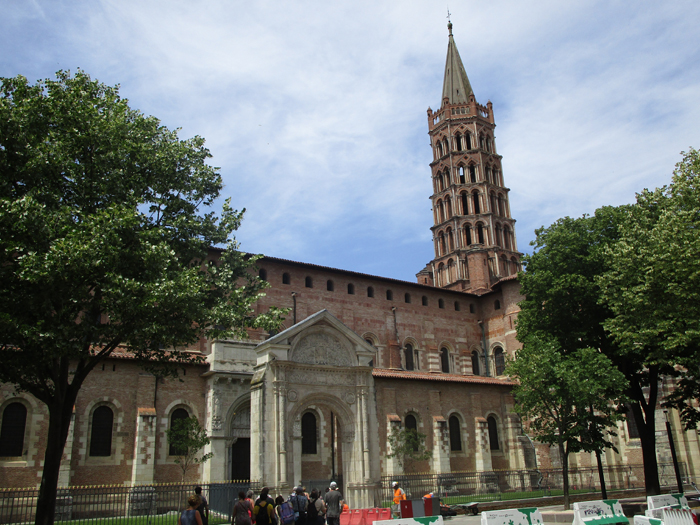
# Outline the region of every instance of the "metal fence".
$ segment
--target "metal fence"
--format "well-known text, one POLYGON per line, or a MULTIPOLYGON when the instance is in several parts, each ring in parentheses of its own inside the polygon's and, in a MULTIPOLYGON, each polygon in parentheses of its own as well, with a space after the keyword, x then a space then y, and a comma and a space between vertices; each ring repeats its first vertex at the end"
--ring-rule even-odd
MULTIPOLYGON (((383 506, 388 505, 393 498, 392 482, 396 481, 405 492, 408 499, 417 499, 431 492, 440 497, 443 503, 450 505, 475 501, 488 501, 533 498, 563 494, 563 477, 561 469, 533 469, 531 470, 476 472, 455 472, 447 474, 419 474, 382 477, 381 502, 383 506)), ((643 465, 636 465, 604 467, 606 490, 621 490, 645 487, 643 465)), ((600 483, 597 467, 571 467, 569 471, 569 484, 571 493, 600 492, 600 483)), ((676 488, 676 480, 673 464, 658 464, 661 487, 676 488)), ((687 471, 685 463, 680 463, 681 478, 687 479, 687 471)))
MULTIPOLYGON (((55 521, 89 521, 98 525, 175 525, 180 511, 186 507, 187 497, 194 493, 195 484, 156 484, 130 487, 120 486, 94 486, 60 489, 57 497, 55 521)), ((393 497, 391 483, 397 480, 409 499, 419 498, 433 491, 447 504, 533 498, 561 494, 563 483, 562 470, 548 469, 532 470, 480 472, 457 472, 446 474, 421 474, 383 477, 377 504, 388 507, 393 497)), ((233 507, 238 499, 238 492, 251 489, 258 493, 260 483, 245 481, 233 481, 221 483, 200 484, 209 502, 210 512, 209 525, 218 525, 231 522, 233 507)), ((31 523, 34 519, 38 489, 0 489, 0 524, 31 523)), ((609 491, 644 487, 643 465, 605 467, 605 480, 609 491)), ((600 491, 597 468, 570 468, 569 476, 571 491, 577 493, 600 491)), ((676 489, 676 479, 672 464, 659 464, 659 474, 661 485, 671 491, 676 489)), ((308 490, 315 488, 324 490, 331 480, 309 480, 301 480, 308 490)), ((680 466, 682 477, 689 483, 686 466, 683 462, 680 466)), ((342 487, 343 479, 339 476, 335 481, 342 487)))
MULTIPOLYGON (((107 525, 128 517, 130 525, 174 525, 181 510, 185 509, 188 496, 194 493, 195 484, 157 484, 131 487, 119 486, 90 486, 59 489, 56 505, 55 521, 79 521, 90 520, 98 525, 107 525)), ((208 499, 210 510, 210 525, 231 522, 231 512, 237 500, 239 490, 247 491, 251 484, 247 481, 232 481, 223 483, 201 484, 204 496, 208 499)), ((33 522, 38 495, 38 489, 0 489, 0 524, 33 522)))

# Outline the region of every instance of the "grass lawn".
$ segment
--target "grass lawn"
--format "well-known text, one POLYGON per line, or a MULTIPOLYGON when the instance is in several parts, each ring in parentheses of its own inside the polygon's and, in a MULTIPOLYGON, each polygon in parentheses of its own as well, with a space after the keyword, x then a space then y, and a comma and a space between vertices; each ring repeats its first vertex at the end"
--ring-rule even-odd
MULTIPOLYGON (((81 525, 85 524, 106 525, 177 525, 177 520, 178 516, 175 514, 161 514, 148 516, 130 517, 101 518, 64 521, 59 523, 67 525, 81 525)), ((209 521, 209 525, 219 525, 231 522, 226 518, 221 518, 210 514, 209 521)))

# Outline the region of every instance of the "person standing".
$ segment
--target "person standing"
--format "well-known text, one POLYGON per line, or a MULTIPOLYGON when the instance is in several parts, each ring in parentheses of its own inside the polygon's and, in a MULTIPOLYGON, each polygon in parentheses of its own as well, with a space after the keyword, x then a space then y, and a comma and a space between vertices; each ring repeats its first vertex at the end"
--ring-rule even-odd
POLYGON ((256 525, 272 525, 275 514, 273 508, 273 503, 269 495, 269 487, 264 487, 261 492, 259 497, 256 501, 253 510, 253 518, 255 521, 256 525))
POLYGON ((252 525, 252 517, 253 507, 251 501, 247 500, 245 492, 241 491, 238 494, 239 500, 234 507, 233 512, 233 525, 252 525))
POLYGON ((330 485, 330 490, 324 495, 324 501, 327 507, 326 514, 326 520, 328 525, 339 525, 339 521, 343 500, 342 494, 338 489, 336 482, 332 481, 330 485))
POLYGON ((180 516, 178 516, 178 525, 202 525, 200 514, 196 510, 201 503, 200 497, 196 495, 191 495, 188 499, 188 508, 182 512, 180 516))
POLYGON ((200 514, 202 525, 208 525, 208 519, 209 513, 208 502, 205 496, 202 495, 202 486, 196 486, 194 490, 195 494, 201 499, 201 504, 197 507, 196 511, 200 514))
POLYGON ((315 489, 313 489, 310 496, 307 514, 307 525, 325 525, 325 517, 326 507, 323 498, 320 497, 319 492, 315 489))
POLYGON ((292 504, 295 514, 295 525, 306 525, 306 517, 308 504, 308 500, 304 493, 303 487, 299 486, 295 488, 295 493, 291 496, 289 500, 292 504))
POLYGON ((394 495, 393 499, 392 512, 395 518, 400 517, 400 503, 402 500, 406 500, 406 496, 404 490, 400 488, 398 482, 394 481, 392 484, 394 495))

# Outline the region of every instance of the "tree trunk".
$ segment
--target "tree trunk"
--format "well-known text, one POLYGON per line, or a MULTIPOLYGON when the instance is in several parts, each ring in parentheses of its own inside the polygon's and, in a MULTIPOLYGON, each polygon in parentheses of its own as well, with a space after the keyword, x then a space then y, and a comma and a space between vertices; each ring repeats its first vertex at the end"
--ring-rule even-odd
POLYGON ((649 388, 648 399, 645 399, 642 388, 638 383, 634 386, 631 397, 634 401, 629 405, 639 433, 644 466, 646 496, 657 495, 661 494, 658 473, 658 467, 656 453, 655 412, 658 395, 658 368, 653 366, 649 368, 649 388))
POLYGON ((608 500, 607 493, 605 479, 600 450, 595 451, 601 490, 603 500, 608 500))
POLYGON ((564 510, 570 510, 569 482, 568 473, 568 446, 566 451, 563 443, 559 443, 559 447, 560 455, 562 462, 563 489, 564 503, 564 510))
POLYGON ((53 525, 55 513, 58 480, 63 453, 69 430, 73 408, 78 391, 71 384, 62 395, 57 388, 49 406, 49 424, 42 476, 37 503, 35 519, 35 525, 53 525))

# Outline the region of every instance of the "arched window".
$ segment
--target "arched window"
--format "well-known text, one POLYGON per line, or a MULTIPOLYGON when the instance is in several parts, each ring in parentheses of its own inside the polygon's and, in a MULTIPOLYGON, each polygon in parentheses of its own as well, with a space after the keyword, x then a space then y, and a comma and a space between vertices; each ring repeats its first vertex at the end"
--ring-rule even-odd
POLYGON ((350 283, 349 283, 347 287, 347 293, 351 295, 354 295, 355 293, 355 288, 354 284, 350 283))
POLYGON ((438 140, 437 145, 436 143, 437 157, 439 158, 443 156, 443 148, 442 143, 438 140))
POLYGON ((494 193, 490 193, 490 198, 491 210, 494 215, 498 215, 498 211, 496 197, 494 193))
POLYGON ((455 311, 460 311, 460 305, 459 301, 455 301, 454 304, 455 311))
POLYGON ((479 223, 477 226, 477 234, 478 242, 479 244, 483 244, 485 243, 484 238, 484 233, 483 224, 479 223))
POLYGON ((464 166, 460 165, 458 168, 459 180, 461 184, 465 184, 466 182, 466 177, 465 170, 464 166))
POLYGON ((444 232, 440 232, 439 237, 439 242, 440 254, 443 255, 447 252, 446 242, 444 232))
POLYGON ((107 406, 103 405, 95 409, 92 416, 92 423, 89 455, 95 457, 107 457, 111 455, 113 422, 113 411, 107 406))
POLYGON ((438 301, 438 305, 440 309, 444 309, 444 301, 441 297, 438 301))
POLYGON ((495 376, 500 376, 504 374, 505 366, 505 355, 501 347, 495 347, 494 350, 495 376))
POLYGON ((460 422, 457 416, 453 415, 448 419, 449 424, 450 446, 450 451, 462 451, 461 428, 460 422))
POLYGON ((370 286, 367 289, 367 297, 372 298, 374 298, 374 288, 370 286))
POLYGON ((449 144, 446 137, 443 140, 443 149, 445 154, 446 154, 450 151, 449 144))
POLYGON ((259 268, 259 278, 262 280, 266 281, 267 279, 267 273, 266 269, 261 268, 260 270, 259 268))
POLYGON ((449 351, 446 347, 442 347, 440 351, 441 365, 441 369, 443 373, 450 373, 449 351))
POLYGON ((334 291, 334 283, 332 280, 328 280, 327 283, 327 291, 334 291))
MULTIPOLYGON (((186 419, 189 417, 189 413, 184 408, 178 408, 172 412, 170 419, 170 428, 172 429, 177 421, 186 419)), ((175 446, 171 444, 169 447, 169 451, 168 453, 170 456, 181 455, 181 452, 187 452, 185 451, 181 451, 175 446)))
POLYGON ((484 137, 483 135, 479 135, 479 141, 480 147, 482 150, 485 149, 485 142, 484 137))
POLYGON ((502 232, 500 224, 496 224, 496 230, 495 234, 496 238, 496 243, 498 246, 502 246, 502 232))
POLYGON ((416 417, 410 414, 405 417, 405 428, 409 430, 412 430, 417 431, 417 422, 416 417))
POLYGON ((479 214, 481 213, 480 208, 479 197, 479 193, 475 191, 472 195, 473 197, 473 202, 474 212, 475 214, 479 214))
POLYGON ((471 165, 469 166, 470 182, 472 183, 476 183, 476 169, 475 165, 471 165))
POLYGON ((499 310, 501 307, 500 301, 498 300, 497 299, 494 303, 494 310, 499 310))
POLYGON ((14 402, 7 405, 2 414, 2 423, 0 427, 0 457, 18 457, 23 455, 24 442, 27 414, 27 409, 24 404, 18 402, 14 402))
POLYGON ((422 303, 422 306, 428 306, 428 300, 427 296, 423 295, 421 299, 422 303))
POLYGON ((487 419, 489 439, 490 446, 490 450, 499 450, 499 442, 497 424, 496 420, 493 416, 489 416, 487 419))
POLYGON ((317 424, 316 417, 312 412, 307 412, 302 417, 301 423, 302 439, 302 454, 317 454, 317 424))
POLYGON ((510 229, 507 226, 504 230, 504 248, 508 250, 512 250, 512 238, 510 229))
POLYGON ((448 219, 452 217, 452 209, 451 200, 449 196, 446 196, 444 202, 446 216, 445 214, 445 219, 448 219))
POLYGON ((311 277, 309 276, 308 275, 305 279, 305 287, 308 288, 313 288, 313 282, 311 277))
POLYGON ((404 299, 405 301, 405 303, 411 303, 411 295, 409 293, 405 293, 404 299))
POLYGON ((446 168, 443 175, 444 179, 444 187, 447 188, 450 186, 451 182, 449 169, 446 168))
POLYGON ((404 349, 404 353, 406 370, 410 371, 415 370, 414 355, 414 350, 411 344, 406 344, 404 349))
POLYGON ((460 195, 461 200, 462 214, 465 215, 469 215, 468 198, 467 193, 463 191, 460 195))
POLYGON ((473 242, 472 237, 472 229, 470 225, 466 224, 463 227, 464 229, 466 246, 470 246, 473 242))
POLYGON ((466 133, 465 135, 466 141, 466 146, 467 150, 471 150, 472 148, 472 138, 470 133, 466 133))
POLYGON ((461 134, 457 133, 455 136, 456 150, 458 151, 462 151, 463 149, 463 138, 461 134))
POLYGON ((628 408, 626 412, 625 417, 627 429, 628 439, 639 439, 640 438, 638 427, 634 418, 632 411, 628 408))
POLYGON ((479 363, 480 357, 478 352, 476 351, 472 351, 471 356, 472 367, 472 371, 474 375, 480 375, 480 368, 479 363))
POLYGON ((282 278, 282 283, 288 285, 290 284, 290 274, 288 273, 283 273, 282 278))
POLYGON ((387 290, 386 293, 386 299, 389 300, 393 300, 393 292, 391 290, 387 290))
MULTIPOLYGON (((449 258, 447 268, 447 281, 448 283, 456 281, 456 267, 453 260, 449 258)), ((450 239, 451 237, 451 231, 450 233, 450 239)))

